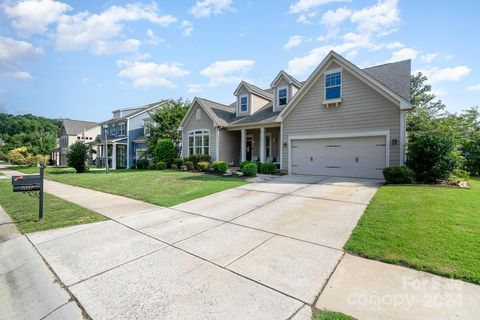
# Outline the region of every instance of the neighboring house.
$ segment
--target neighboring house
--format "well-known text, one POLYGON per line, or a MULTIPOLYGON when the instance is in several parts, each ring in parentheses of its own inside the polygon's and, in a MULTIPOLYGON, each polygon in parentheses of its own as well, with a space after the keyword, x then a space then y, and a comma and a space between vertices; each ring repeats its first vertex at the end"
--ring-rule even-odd
POLYGON ((332 50, 304 83, 300 82, 282 70, 272 82, 269 89, 263 90, 242 80, 234 93, 236 101, 229 106, 196 97, 178 129, 182 131, 182 157, 195 153, 209 153, 213 160, 223 160, 234 166, 245 160, 276 163, 283 172, 294 174, 340 176, 370 178, 383 178, 382 171, 385 167, 403 164, 405 159, 405 113, 413 107, 409 104, 411 64, 409 60, 361 69, 332 50))
MULTIPOLYGON (((81 141, 87 143, 92 142, 100 132, 100 125, 95 122, 66 119, 63 119, 59 130, 57 146, 51 153, 51 158, 54 164, 58 166, 67 166, 67 159, 66 157, 69 147, 77 141, 81 141)), ((95 149, 90 148, 89 159, 89 163, 92 164, 96 153, 91 151, 95 149)))
POLYGON ((113 111, 113 118, 101 124, 101 132, 97 137, 94 142, 98 149, 97 162, 97 166, 105 166, 105 132, 107 137, 108 155, 108 159, 109 167, 113 169, 128 168, 134 167, 135 160, 146 150, 145 131, 145 125, 149 118, 148 112, 162 106, 165 101, 161 101, 140 107, 121 109, 113 111))

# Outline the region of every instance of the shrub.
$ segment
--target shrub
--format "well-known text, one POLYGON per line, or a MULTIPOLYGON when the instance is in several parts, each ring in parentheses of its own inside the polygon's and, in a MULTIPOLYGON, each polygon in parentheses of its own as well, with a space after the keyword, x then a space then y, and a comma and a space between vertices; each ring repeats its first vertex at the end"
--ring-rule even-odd
POLYGON ((207 154, 193 154, 189 156, 187 160, 190 161, 196 166, 198 162, 211 162, 211 156, 207 154))
POLYGON ((454 169, 458 168, 461 163, 461 158, 456 148, 453 138, 445 134, 435 133, 436 134, 420 133, 414 136, 408 146, 408 153, 407 164, 415 173, 417 181, 430 183, 439 180, 444 180, 449 178, 454 169))
POLYGON ((175 164, 178 168, 182 166, 184 164, 184 160, 181 158, 176 158, 175 160, 174 158, 173 164, 175 164))
POLYGON ((27 163, 28 157, 30 156, 28 152, 26 147, 19 147, 21 148, 16 148, 11 150, 8 152, 7 157, 8 161, 12 164, 19 165, 26 165, 27 163))
POLYGON ((415 174, 412 169, 409 168, 405 166, 396 166, 394 167, 388 167, 383 170, 383 173, 386 183, 391 184, 407 184, 414 183, 415 179, 415 174))
POLYGON ((225 161, 216 161, 212 163, 212 167, 216 173, 222 174, 226 172, 227 170, 227 165, 225 161))
POLYGON ((194 169, 194 165, 193 162, 189 161, 185 161, 184 164, 187 170, 190 171, 194 169))
POLYGON ((258 167, 256 163, 245 163, 241 171, 244 175, 250 177, 254 177, 257 175, 257 171, 258 167))
POLYGON ((71 145, 67 153, 67 162, 68 166, 73 167, 77 173, 81 173, 85 172, 87 159, 88 159, 88 147, 84 142, 78 141, 71 145))
POLYGON ((480 131, 473 137, 465 141, 462 147, 462 150, 465 157, 465 168, 471 175, 480 176, 480 131))
POLYGON ((201 161, 203 162, 198 162, 196 166, 196 169, 200 171, 207 172, 210 168, 210 164, 209 162, 201 161))
POLYGON ((149 163, 148 166, 148 170, 155 170, 156 168, 156 164, 154 163, 149 163))
POLYGON ((148 159, 144 158, 145 157, 140 157, 140 158, 136 160, 136 168, 139 169, 147 169, 149 165, 149 163, 148 159))
POLYGON ((177 170, 178 168, 178 166, 176 164, 172 164, 171 169, 173 170, 177 170))
POLYGON ((453 170, 451 178, 457 178, 461 180, 468 180, 470 177, 469 172, 465 170, 460 169, 457 169, 453 170))
POLYGON ((260 163, 258 168, 260 173, 265 174, 276 174, 277 172, 277 167, 275 164, 271 163, 260 163))
POLYGON ((167 166, 166 162, 162 161, 158 161, 155 166, 155 169, 158 170, 164 170, 168 167, 167 166))
POLYGON ((252 163, 252 162, 247 160, 240 163, 240 170, 242 171, 244 166, 247 164, 252 163))
POLYGON ((156 162, 165 162, 168 167, 170 167, 173 163, 177 155, 177 151, 173 142, 169 139, 160 139, 157 143, 157 144, 154 151, 154 158, 156 162))

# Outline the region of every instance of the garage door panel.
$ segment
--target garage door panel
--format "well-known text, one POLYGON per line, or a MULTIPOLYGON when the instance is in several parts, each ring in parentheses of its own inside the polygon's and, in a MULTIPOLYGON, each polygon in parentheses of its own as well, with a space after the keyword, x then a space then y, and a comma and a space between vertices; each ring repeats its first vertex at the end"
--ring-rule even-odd
POLYGON ((376 137, 366 137, 323 139, 292 140, 292 173, 297 174, 306 174, 325 175, 383 179, 382 171, 385 166, 386 160, 386 143, 384 135, 376 137))

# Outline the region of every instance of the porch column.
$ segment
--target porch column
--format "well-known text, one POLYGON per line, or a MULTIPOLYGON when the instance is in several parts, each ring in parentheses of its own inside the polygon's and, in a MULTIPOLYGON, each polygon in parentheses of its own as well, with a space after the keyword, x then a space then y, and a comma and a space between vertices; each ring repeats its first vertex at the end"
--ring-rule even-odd
POLYGON ((246 160, 246 129, 241 129, 241 160, 242 162, 246 160))
POLYGON ((260 162, 264 163, 265 161, 265 129, 266 128, 262 127, 260 129, 260 162))
POLYGON ((112 147, 112 169, 115 170, 116 168, 116 144, 113 144, 112 147))

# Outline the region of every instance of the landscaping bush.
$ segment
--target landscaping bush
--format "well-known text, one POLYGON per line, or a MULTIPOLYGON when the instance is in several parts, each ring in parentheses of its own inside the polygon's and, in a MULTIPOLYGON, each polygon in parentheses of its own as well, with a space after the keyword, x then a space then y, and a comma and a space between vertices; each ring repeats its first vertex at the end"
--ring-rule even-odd
POLYGON ((173 164, 174 164, 179 168, 184 164, 184 160, 181 158, 176 158, 175 160, 174 158, 173 164))
POLYGON ((11 164, 20 165, 25 165, 27 164, 27 160, 30 155, 29 154, 26 147, 19 147, 21 148, 16 148, 9 151, 7 155, 7 159, 11 164))
POLYGON ((461 180, 468 180, 470 177, 469 172, 465 170, 459 169, 454 169, 450 178, 457 178, 461 180))
POLYGON ((76 141, 75 143, 71 145, 68 151, 66 156, 67 158, 67 162, 68 166, 73 167, 77 173, 81 173, 85 172, 86 168, 86 164, 88 157, 88 145, 80 141, 76 141))
POLYGON ((277 172, 277 168, 275 164, 271 163, 259 163, 259 167, 258 168, 260 173, 265 174, 276 174, 277 172))
POLYGON ((171 169, 173 170, 177 170, 178 168, 178 166, 176 164, 172 164, 171 169))
POLYGON ((225 161, 215 161, 212 163, 212 167, 216 173, 222 174, 226 172, 227 170, 227 165, 225 161))
POLYGON ((194 169, 194 165, 193 162, 189 161, 185 161, 185 163, 184 164, 187 170, 190 171, 194 169))
POLYGON ((140 158, 136 160, 136 168, 139 169, 147 169, 149 165, 149 163, 148 159, 144 158, 145 157, 140 157, 140 158))
POLYGON ((154 157, 156 162, 165 162, 168 167, 170 167, 173 163, 177 155, 177 151, 173 142, 169 139, 162 139, 157 142, 156 148, 155 146, 154 157))
POLYGON ((154 163, 149 163, 148 166, 148 170, 155 170, 156 168, 156 164, 154 163))
POLYGON ((160 161, 156 163, 155 168, 157 170, 164 170, 168 167, 167 166, 166 162, 162 161, 160 161))
POLYGON ((211 156, 207 154, 193 154, 189 156, 187 160, 190 161, 196 166, 198 162, 211 162, 211 156))
POLYGON ((480 131, 475 136, 467 140, 462 147, 462 151, 465 157, 465 169, 472 175, 476 176, 480 176, 480 131))
POLYGON ((408 151, 407 164, 415 173, 417 181, 430 183, 439 180, 445 180, 449 178, 454 170, 460 166, 461 162, 461 157, 457 151, 453 138, 445 134, 435 133, 436 134, 421 133, 415 135, 408 146, 408 151))
POLYGON ((415 174, 412 169, 409 168, 405 166, 396 166, 394 167, 388 167, 383 170, 383 173, 386 183, 391 184, 407 184, 414 183, 415 179, 415 174))
POLYGON ((257 175, 257 171, 258 167, 256 163, 245 163, 241 171, 244 175, 250 177, 254 177, 257 175))
POLYGON ((207 172, 210 168, 210 164, 209 162, 201 161, 202 162, 198 162, 196 166, 196 169, 200 171, 207 172))
POLYGON ((240 170, 242 171, 244 166, 247 164, 252 163, 252 162, 247 160, 240 163, 240 170))

